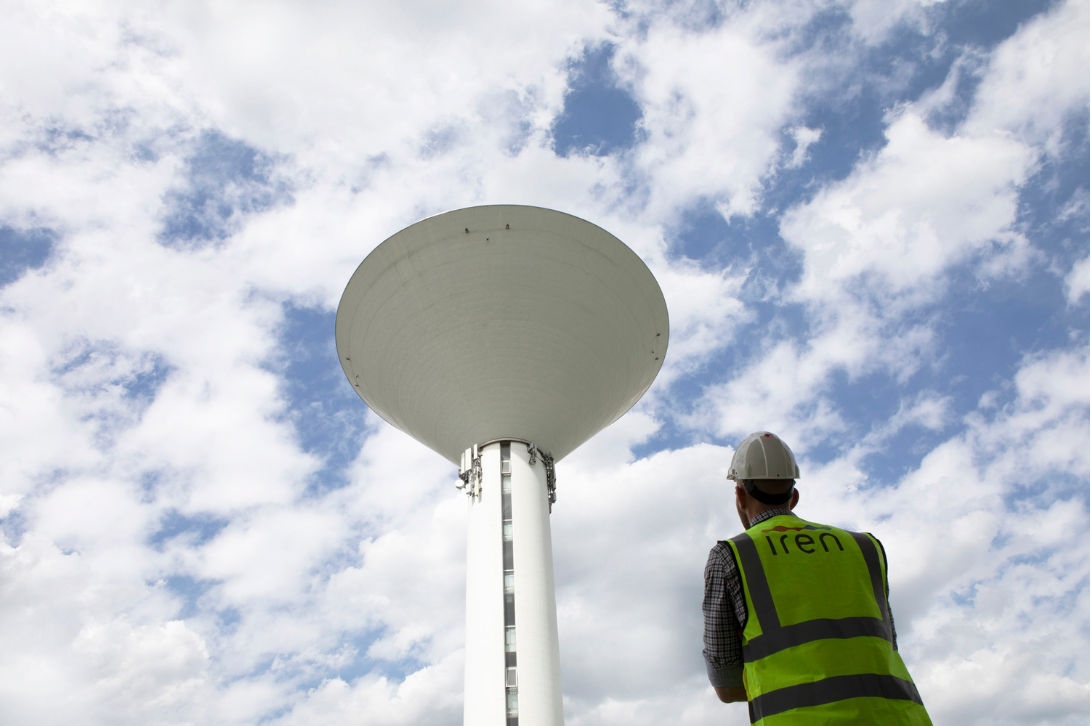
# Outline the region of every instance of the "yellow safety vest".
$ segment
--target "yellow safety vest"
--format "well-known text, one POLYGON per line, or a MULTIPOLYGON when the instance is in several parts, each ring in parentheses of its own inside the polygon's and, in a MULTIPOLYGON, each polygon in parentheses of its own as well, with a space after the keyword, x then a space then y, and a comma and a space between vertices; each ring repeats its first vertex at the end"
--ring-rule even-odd
POLYGON ((905 665, 893 646, 892 623, 888 608, 885 552, 874 537, 804 521, 792 515, 778 515, 751 527, 728 542, 741 576, 748 614, 742 635, 745 685, 752 723, 766 726, 834 724, 931 725, 930 720, 905 665))

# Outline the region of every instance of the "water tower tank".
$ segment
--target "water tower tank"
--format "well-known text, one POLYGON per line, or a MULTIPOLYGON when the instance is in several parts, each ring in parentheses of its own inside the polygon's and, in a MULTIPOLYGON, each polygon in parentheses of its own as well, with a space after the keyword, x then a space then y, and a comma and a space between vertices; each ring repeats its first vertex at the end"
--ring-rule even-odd
POLYGON ((498 205, 461 209, 425 219, 392 236, 371 252, 353 275, 338 306, 335 338, 341 365, 357 392, 378 415, 455 463, 470 444, 504 438, 533 441, 560 459, 629 409, 649 387, 661 367, 668 342, 668 312, 658 284, 642 260, 614 236, 594 224, 558 211, 526 206, 498 205))

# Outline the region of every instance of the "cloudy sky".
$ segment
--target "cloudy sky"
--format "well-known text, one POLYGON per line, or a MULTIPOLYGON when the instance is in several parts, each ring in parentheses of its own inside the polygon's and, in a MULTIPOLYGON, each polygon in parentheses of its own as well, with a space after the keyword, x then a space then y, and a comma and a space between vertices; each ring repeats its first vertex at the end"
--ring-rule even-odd
POLYGON ((644 259, 663 287, 671 318, 670 350, 658 380, 636 408, 558 464, 558 499, 552 517, 566 723, 573 726, 745 723, 745 707, 716 702, 700 659, 703 562, 713 541, 739 532, 725 475, 735 443, 758 428, 779 432, 800 456, 803 516, 876 533, 886 545, 901 649, 937 724, 1088 724, 1089 241, 1088 0, 796 0, 743 2, 622 0, 307 1, 4 0, 0 44, 0 721, 5 724, 438 725, 461 724, 466 508, 452 465, 371 414, 343 377, 333 346, 334 310, 349 276, 372 247, 413 221, 473 204, 533 204, 577 214, 613 232, 644 259))

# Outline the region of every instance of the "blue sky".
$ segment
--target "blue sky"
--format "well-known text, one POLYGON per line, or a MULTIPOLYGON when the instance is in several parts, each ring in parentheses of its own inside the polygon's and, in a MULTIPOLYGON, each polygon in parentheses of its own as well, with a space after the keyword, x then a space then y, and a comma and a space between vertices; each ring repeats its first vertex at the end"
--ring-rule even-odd
POLYGON ((619 236, 646 262, 665 291, 672 343, 658 380, 634 409, 558 464, 558 501, 551 516, 566 723, 572 726, 744 723, 745 708, 719 704, 706 682, 700 652, 701 571, 710 545, 739 531, 724 476, 735 444, 754 429, 781 433, 801 459, 801 515, 879 535, 890 557, 892 598, 902 652, 937 724, 1088 724, 1089 258, 1088 3, 1084 0, 1007 3, 961 1, 619 2, 308 3, 13 3, 0 34, 0 639, 0 722, 15 724, 461 724, 466 506, 449 463, 372 415, 343 378, 332 341, 335 307, 353 269, 384 238, 429 215, 476 204, 533 204, 579 215, 619 236))

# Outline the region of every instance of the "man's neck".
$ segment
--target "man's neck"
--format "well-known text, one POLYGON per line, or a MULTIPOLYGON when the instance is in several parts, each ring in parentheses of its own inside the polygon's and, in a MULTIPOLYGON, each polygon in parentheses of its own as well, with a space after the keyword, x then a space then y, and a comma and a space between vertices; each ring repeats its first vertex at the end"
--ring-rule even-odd
POLYGON ((750 527, 775 516, 786 515, 795 516, 789 507, 771 507, 763 510, 750 519, 750 527))

